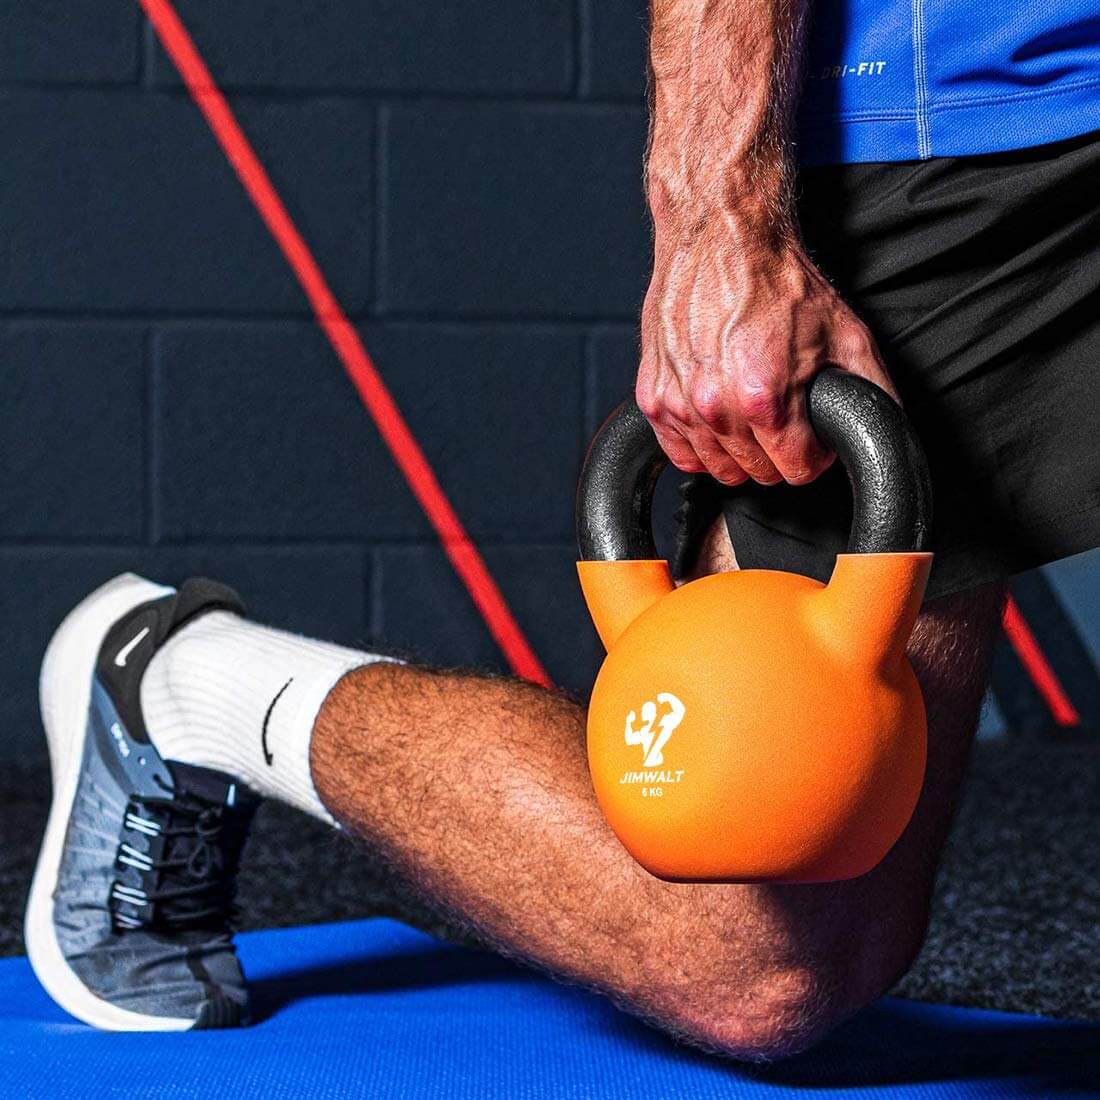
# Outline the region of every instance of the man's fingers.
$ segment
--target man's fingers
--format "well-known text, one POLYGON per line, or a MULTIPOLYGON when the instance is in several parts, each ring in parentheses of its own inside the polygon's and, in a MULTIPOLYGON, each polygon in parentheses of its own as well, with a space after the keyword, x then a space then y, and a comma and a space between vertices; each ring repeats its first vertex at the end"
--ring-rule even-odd
POLYGON ((843 369, 864 378, 883 389, 901 405, 901 399, 887 371, 876 344, 869 331, 861 324, 856 322, 838 327, 832 341, 830 360, 843 369))
POLYGON ((832 464, 833 456, 816 436, 809 421, 805 387, 791 395, 788 418, 781 429, 756 428, 755 433, 756 440, 785 481, 793 485, 803 485, 812 482, 832 464))
POLYGON ((694 450, 682 435, 674 429, 661 423, 653 423, 652 427, 662 448, 673 465, 684 473, 706 473, 706 467, 694 450))
MULTIPOLYGON (((727 450, 723 443, 710 431, 704 428, 695 428, 690 435, 695 451, 704 463, 707 471, 714 479, 728 486, 741 484, 753 476, 752 472, 727 450)), ((757 463, 757 467, 764 468, 768 465, 765 456, 761 455, 764 465, 757 463)))
POLYGON ((757 436, 759 443, 778 472, 778 479, 793 485, 804 485, 813 481, 831 465, 834 456, 824 448, 815 435, 807 420, 794 421, 782 434, 757 436))
MULTIPOLYGON (((683 433, 682 426, 669 395, 658 390, 653 384, 654 369, 643 360, 635 390, 635 399, 640 409, 650 423, 662 449, 675 467, 686 473, 706 473, 706 467, 683 433)), ((681 399, 679 412, 686 412, 686 405, 681 399)))
MULTIPOLYGON (((831 465, 834 457, 816 437, 809 422, 805 386, 794 381, 790 373, 783 379, 757 378, 755 385, 716 385, 712 379, 698 376, 688 388, 654 393, 639 385, 638 399, 667 455, 674 466, 687 473, 705 472, 725 485, 736 485, 750 479, 767 486, 783 481, 799 486, 813 481, 831 465)), ((897 394, 868 331, 857 323, 838 327, 833 339, 835 354, 829 358, 837 365, 870 381, 897 399, 897 394)))
POLYGON ((764 485, 771 485, 783 480, 782 475, 755 437, 747 431, 746 432, 714 437, 714 444, 745 473, 746 477, 764 485))
MULTIPOLYGON (((739 395, 731 389, 721 390, 708 381, 696 386, 691 394, 693 417, 685 434, 713 473, 713 467, 724 467, 728 457, 750 478, 762 484, 773 484, 782 480, 782 476, 754 435, 754 403, 749 401, 747 407, 744 393, 739 395)), ((762 417, 783 416, 782 410, 776 410, 769 400, 758 404, 762 417)))
POLYGON ((732 486, 743 483, 750 476, 730 455, 710 432, 666 419, 654 419, 651 423, 660 444, 674 466, 686 473, 707 473, 721 483, 732 486))

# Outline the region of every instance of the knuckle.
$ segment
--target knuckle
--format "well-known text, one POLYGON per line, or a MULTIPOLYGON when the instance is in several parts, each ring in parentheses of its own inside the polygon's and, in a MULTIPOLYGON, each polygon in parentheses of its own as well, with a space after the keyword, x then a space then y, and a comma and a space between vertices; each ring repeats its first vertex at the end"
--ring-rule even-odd
POLYGON ((635 398, 640 410, 648 419, 653 420, 658 418, 663 407, 661 401, 652 391, 639 388, 636 392, 635 398))
POLYGON ((747 475, 737 459, 711 445, 702 444, 699 453, 705 462, 707 472, 716 480, 727 485, 739 484, 747 479, 747 475))
POLYGON ((636 403, 644 414, 649 417, 655 414, 660 402, 659 392, 655 377, 655 366, 653 362, 643 357, 639 367, 634 388, 634 395, 636 403))
POLYGON ((772 486, 780 483, 785 479, 777 472, 773 470, 769 471, 761 471, 754 474, 753 480, 762 485, 767 486, 772 486))
POLYGON ((657 431, 658 440, 670 462, 680 470, 690 473, 701 472, 703 468, 697 456, 681 437, 666 431, 657 431))
POLYGON ((816 471, 810 468, 802 467, 795 467, 788 470, 785 475, 785 480, 790 484, 794 486, 803 486, 813 482, 817 476, 816 471))
POLYGON ((731 486, 741 484, 748 480, 748 475, 741 467, 731 463, 712 469, 710 474, 720 483, 731 486))
POLYGON ((851 358, 864 358, 873 355, 874 343, 867 329, 860 323, 856 321, 851 321, 840 324, 834 334, 834 340, 841 353, 851 358))
POLYGON ((769 460, 761 454, 755 446, 744 440, 729 440, 727 444, 732 455, 732 459, 741 473, 743 481, 749 478, 755 481, 766 484, 772 483, 776 478, 776 470, 769 460))
POLYGON ((739 395, 739 404, 741 412, 746 421, 756 427, 772 430, 782 427, 787 417, 787 387, 771 372, 747 380, 742 384, 739 395))
POLYGON ((739 456, 735 462, 728 462, 723 465, 723 476, 717 479, 728 485, 739 485, 750 480, 755 481, 761 481, 758 475, 757 464, 751 459, 743 459, 739 456))
POLYGON ((696 390, 693 394, 693 403, 695 411, 701 420, 709 427, 720 433, 724 433, 730 424, 730 401, 729 396, 709 387, 704 387, 696 390))
POLYGON ((691 468, 697 464, 697 460, 680 450, 670 448, 666 446, 663 448, 670 463, 678 469, 684 472, 693 472, 691 468))
POLYGON ((769 429, 777 429, 785 422, 785 402, 781 394, 774 392, 757 391, 744 394, 741 400, 741 409, 745 420, 754 426, 769 429))
POLYGON ((772 451, 773 461, 785 480, 792 485, 805 485, 816 479, 826 466, 825 456, 821 448, 813 438, 799 433, 798 438, 789 438, 781 442, 777 449, 772 451))
POLYGON ((664 429, 657 429, 656 434, 663 449, 670 455, 691 455, 691 449, 680 436, 664 429))
POLYGON ((675 396, 669 395, 664 399, 662 412, 664 419, 683 424, 690 423, 693 419, 691 405, 681 396, 675 396))
POLYGON ((753 480, 763 485, 773 485, 783 480, 783 476, 774 465, 767 459, 754 457, 742 464, 753 480))

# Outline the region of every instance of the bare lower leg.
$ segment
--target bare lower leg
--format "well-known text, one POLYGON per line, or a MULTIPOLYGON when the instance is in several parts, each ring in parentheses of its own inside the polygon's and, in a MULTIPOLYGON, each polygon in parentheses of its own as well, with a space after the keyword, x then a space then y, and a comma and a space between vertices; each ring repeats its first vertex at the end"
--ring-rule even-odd
POLYGON ((504 951, 610 995, 622 1005, 697 1043, 742 1056, 770 1056, 804 1046, 883 990, 909 963, 923 933, 936 860, 950 820, 981 696, 999 593, 989 590, 941 601, 922 614, 910 650, 930 708, 929 780, 912 824, 891 855, 872 873, 849 883, 795 887, 667 884, 649 876, 630 859, 602 819, 591 792, 584 752, 584 711, 557 694, 512 681, 394 666, 370 666, 346 676, 328 698, 315 726, 311 755, 314 782, 323 801, 344 825, 366 839, 449 913, 504 951))

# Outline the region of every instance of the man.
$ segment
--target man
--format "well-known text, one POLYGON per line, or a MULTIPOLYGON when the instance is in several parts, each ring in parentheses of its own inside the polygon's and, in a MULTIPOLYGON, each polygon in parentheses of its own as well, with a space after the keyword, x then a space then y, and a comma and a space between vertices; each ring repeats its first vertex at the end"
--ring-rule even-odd
POLYGON ((652 879, 626 855, 599 815, 585 770, 582 709, 562 696, 523 683, 421 669, 251 624, 231 591, 211 582, 190 582, 176 592, 126 574, 90 595, 58 628, 44 661, 40 694, 54 769, 55 797, 28 909, 27 950, 44 985, 72 1013, 101 1027, 178 1029, 237 1025, 248 1018, 247 992, 228 936, 234 872, 257 798, 275 797, 364 838, 444 911, 507 953, 606 994, 625 1008, 696 1044, 740 1058, 772 1058, 806 1047, 895 982, 920 948, 936 866, 975 724, 1006 573, 1098 544, 1100 487, 1092 446, 1096 338, 1095 142, 1072 136, 1100 127, 1098 13, 1012 0, 971 25, 963 5, 869 4, 867 12, 823 8, 812 43, 804 148, 821 159, 878 163, 805 169, 798 227, 790 152, 808 6, 801 0, 655 0, 652 26, 653 120, 647 179, 655 230, 654 274, 643 312, 638 398, 677 467, 716 478, 693 487, 684 557, 694 574, 759 563, 824 575, 848 518, 846 492, 811 433, 804 410, 805 383, 828 362, 860 374, 904 399, 928 446, 938 499, 937 560, 930 595, 908 648, 929 705, 929 777, 910 828, 879 867, 856 881, 810 886, 672 885, 652 879))

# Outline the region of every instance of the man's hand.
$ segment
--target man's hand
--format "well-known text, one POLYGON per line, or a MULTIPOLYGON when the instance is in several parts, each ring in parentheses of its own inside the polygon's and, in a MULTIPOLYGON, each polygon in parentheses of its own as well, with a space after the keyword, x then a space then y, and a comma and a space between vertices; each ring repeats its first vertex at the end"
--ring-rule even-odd
POLYGON ((867 378, 896 396, 871 335, 803 252, 793 219, 786 134, 792 107, 805 3, 795 0, 654 0, 651 46, 653 114, 647 181, 655 235, 654 271, 642 313, 642 354, 635 395, 673 464, 687 472, 708 472, 721 482, 806 483, 820 474, 832 460, 812 433, 806 413, 806 383, 830 363, 867 378))
POLYGON ((801 485, 816 478, 832 461, 810 429, 805 403, 806 383, 828 363, 860 375, 894 393, 870 334, 793 241, 775 248, 748 243, 730 220, 701 229, 694 240, 658 243, 657 261, 642 316, 642 357, 637 383, 637 399, 673 464, 687 472, 706 472, 729 486, 750 478, 768 485, 782 480, 801 485))

